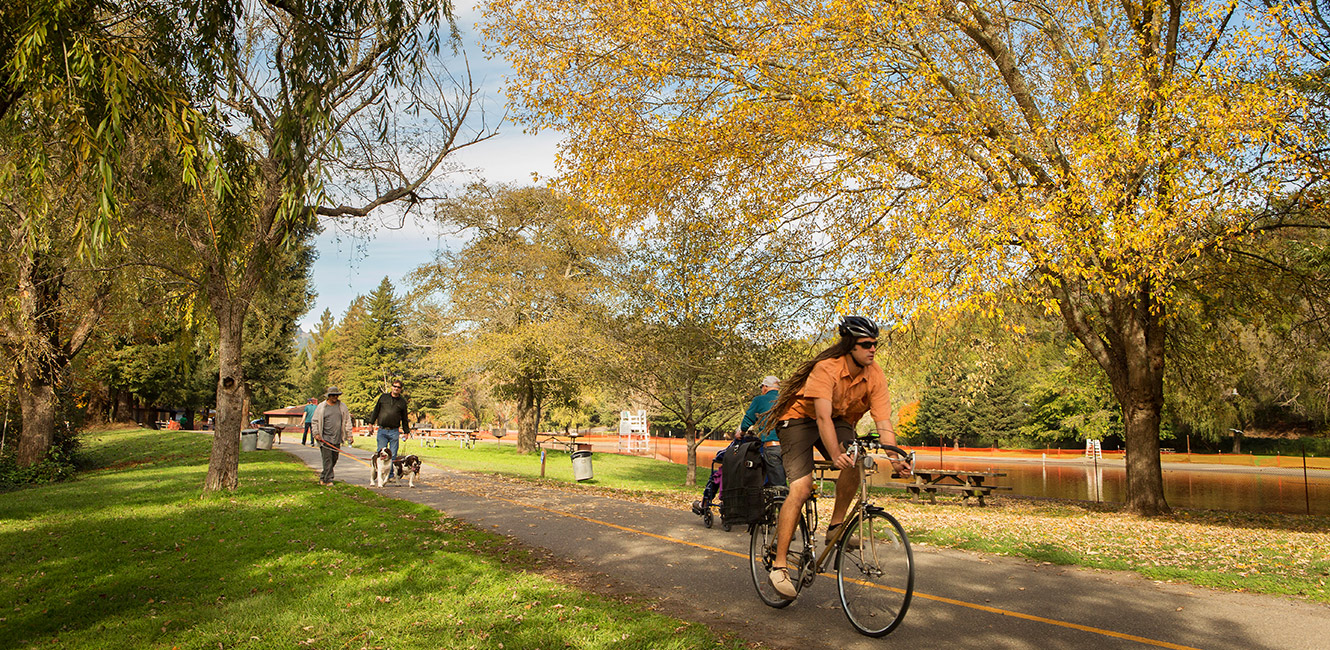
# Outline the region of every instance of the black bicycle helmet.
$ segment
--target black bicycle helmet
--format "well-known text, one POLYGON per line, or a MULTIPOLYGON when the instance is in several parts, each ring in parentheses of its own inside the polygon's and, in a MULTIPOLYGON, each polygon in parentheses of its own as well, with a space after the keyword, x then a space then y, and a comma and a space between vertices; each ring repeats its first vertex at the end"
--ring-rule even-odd
POLYGON ((840 323, 838 330, 841 337, 847 337, 860 338, 867 337, 876 339, 879 335, 879 329, 876 323, 870 318, 859 316, 847 316, 840 323))

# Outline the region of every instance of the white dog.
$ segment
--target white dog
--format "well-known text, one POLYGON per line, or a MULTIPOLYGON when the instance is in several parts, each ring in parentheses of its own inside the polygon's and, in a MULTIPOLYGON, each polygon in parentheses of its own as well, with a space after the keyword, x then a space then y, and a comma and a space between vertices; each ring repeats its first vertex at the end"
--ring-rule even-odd
POLYGON ((392 465, 392 457, 389 448, 385 447, 378 450, 375 454, 371 456, 370 461, 372 471, 370 484, 374 487, 383 487, 387 480, 390 469, 392 465))

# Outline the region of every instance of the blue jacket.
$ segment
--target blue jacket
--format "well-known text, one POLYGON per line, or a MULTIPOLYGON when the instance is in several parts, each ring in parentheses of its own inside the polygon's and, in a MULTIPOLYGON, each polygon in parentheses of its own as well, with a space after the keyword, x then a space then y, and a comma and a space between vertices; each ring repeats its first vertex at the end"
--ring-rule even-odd
MULTIPOLYGON (((779 393, 776 389, 771 389, 755 397, 750 404, 740 425, 741 430, 746 431, 757 423, 760 418, 775 405, 779 393)), ((761 438, 764 442, 778 440, 775 428, 763 432, 761 438)))

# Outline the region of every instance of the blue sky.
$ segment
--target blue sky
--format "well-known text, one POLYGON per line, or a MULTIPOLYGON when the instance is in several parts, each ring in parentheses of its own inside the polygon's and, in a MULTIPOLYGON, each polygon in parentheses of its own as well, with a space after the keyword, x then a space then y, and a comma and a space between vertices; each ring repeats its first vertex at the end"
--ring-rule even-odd
MULTIPOLYGON (((369 217, 372 233, 369 237, 338 231, 334 224, 325 224, 325 230, 316 240, 318 255, 312 274, 314 288, 318 295, 313 306, 299 321, 303 329, 311 331, 326 307, 339 319, 355 296, 371 292, 386 275, 400 290, 408 273, 417 266, 433 259, 441 249, 456 249, 461 242, 447 237, 433 223, 417 223, 409 219, 403 223, 399 212, 385 211, 369 217)), ((448 179, 456 188, 481 178, 491 182, 531 183, 533 173, 547 179, 555 174, 554 157, 561 135, 547 131, 537 136, 524 133, 522 124, 506 123, 495 138, 462 150, 451 161, 463 168, 448 179)), ((508 68, 505 61, 484 59, 475 22, 480 17, 477 11, 458 8, 458 25, 462 32, 474 82, 484 90, 484 111, 491 117, 503 115, 505 111, 501 87, 508 68)))

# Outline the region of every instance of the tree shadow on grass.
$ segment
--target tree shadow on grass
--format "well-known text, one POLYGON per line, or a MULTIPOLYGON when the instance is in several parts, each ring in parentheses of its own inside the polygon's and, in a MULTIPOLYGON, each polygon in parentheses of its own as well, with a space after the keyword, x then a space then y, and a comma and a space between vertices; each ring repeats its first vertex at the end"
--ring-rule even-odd
MULTIPOLYGON (((58 640, 70 647, 224 646, 291 647, 313 638, 315 647, 338 647, 370 631, 394 647, 439 647, 459 638, 475 640, 503 634, 510 647, 581 646, 584 634, 606 635, 615 625, 627 632, 652 629, 638 614, 601 614, 587 626, 563 625, 575 610, 602 611, 604 604, 532 577, 508 572, 514 561, 495 557, 498 538, 441 518, 436 511, 349 486, 326 489, 311 484, 307 468, 285 454, 243 458, 239 493, 198 496, 204 467, 181 460, 97 473, 75 483, 31 491, 24 498, 0 503, 0 546, 13 552, 0 560, 0 601, 11 603, 0 648, 15 648, 58 640)), ((694 639, 693 645, 714 645, 714 640, 694 639)))

